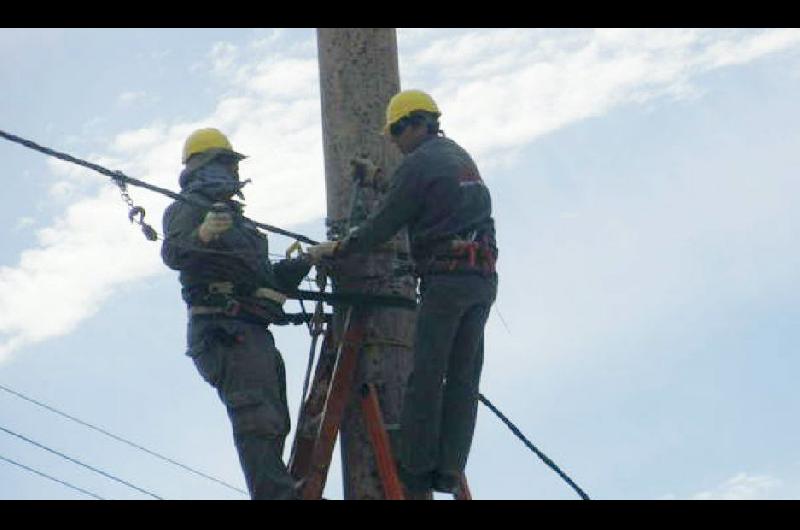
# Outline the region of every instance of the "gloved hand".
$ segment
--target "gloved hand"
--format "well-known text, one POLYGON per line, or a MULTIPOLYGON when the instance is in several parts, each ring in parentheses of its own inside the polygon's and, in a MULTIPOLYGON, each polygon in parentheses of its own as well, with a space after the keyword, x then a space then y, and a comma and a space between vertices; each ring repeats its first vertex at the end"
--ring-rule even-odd
POLYGON ((336 252, 339 245, 339 241, 329 241, 308 247, 306 252, 312 264, 317 265, 323 257, 332 257, 336 252))
MULTIPOLYGON (((203 222, 198 229, 198 236, 205 244, 217 238, 223 233, 230 229, 233 225, 233 220, 230 212, 225 212, 212 210, 207 213, 203 222)), ((224 206, 222 203, 216 203, 214 207, 224 206)))
POLYGON ((359 171, 359 179, 362 186, 375 188, 379 191, 386 187, 386 180, 380 167, 375 164, 365 155, 361 157, 354 157, 350 161, 355 170, 359 171))

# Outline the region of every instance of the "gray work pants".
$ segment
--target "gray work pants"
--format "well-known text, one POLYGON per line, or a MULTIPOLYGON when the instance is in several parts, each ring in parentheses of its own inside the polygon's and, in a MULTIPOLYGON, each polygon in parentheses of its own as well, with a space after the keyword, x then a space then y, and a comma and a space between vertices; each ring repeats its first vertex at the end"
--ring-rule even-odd
POLYGON ((430 275, 424 279, 421 288, 422 299, 417 319, 413 370, 406 386, 401 423, 401 441, 399 449, 400 471, 408 488, 416 490, 430 489, 436 473, 453 475, 462 473, 466 465, 476 421, 480 375, 483 363, 484 346, 483 341, 484 327, 497 291, 497 277, 488 278, 477 275, 430 275))
POLYGON ((191 317, 188 326, 188 351, 202 377, 216 389, 227 410, 233 429, 233 436, 250 495, 252 499, 296 499, 293 480, 282 459, 285 438, 290 430, 290 421, 286 396, 285 369, 280 352, 276 349, 272 335, 265 326, 241 321, 226 317, 191 317))

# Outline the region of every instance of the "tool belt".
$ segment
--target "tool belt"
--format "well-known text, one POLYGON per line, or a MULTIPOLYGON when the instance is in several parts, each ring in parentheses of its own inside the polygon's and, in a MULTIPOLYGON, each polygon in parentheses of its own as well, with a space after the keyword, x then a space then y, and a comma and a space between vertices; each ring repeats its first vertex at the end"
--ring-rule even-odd
POLYGON ((236 285, 232 282, 212 282, 207 285, 206 291, 201 298, 202 303, 193 303, 189 308, 190 316, 210 315, 222 315, 230 317, 238 317, 254 319, 262 323, 276 323, 282 321, 285 315, 281 308, 287 297, 278 291, 265 287, 257 288, 247 296, 243 296, 237 293, 236 285), (261 305, 265 300, 278 306, 273 310, 261 305))
POLYGON ((490 276, 496 273, 497 250, 493 240, 488 234, 484 234, 478 239, 466 239, 458 238, 444 242, 436 246, 431 257, 417 264, 417 275, 422 276, 436 274, 476 274, 484 276, 490 276))

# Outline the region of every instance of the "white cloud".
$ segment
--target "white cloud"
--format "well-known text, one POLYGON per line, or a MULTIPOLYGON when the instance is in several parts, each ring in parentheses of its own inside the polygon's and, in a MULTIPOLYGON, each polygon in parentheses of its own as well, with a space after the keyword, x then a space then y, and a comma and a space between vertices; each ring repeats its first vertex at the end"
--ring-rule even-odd
MULTIPOLYGON (((255 72, 254 82, 240 86, 231 78, 225 95, 204 119, 182 123, 159 123, 118 134, 108 144, 109 154, 92 154, 84 158, 166 188, 176 189, 182 145, 187 135, 196 128, 212 126, 222 128, 237 149, 251 156, 240 167, 242 178, 252 178, 254 183, 245 189, 249 205, 248 216, 283 227, 324 213, 323 167, 316 70, 311 70, 312 57, 285 57, 277 61, 265 45, 260 53, 235 63, 237 47, 219 42, 211 52, 216 72, 255 72), (296 93, 288 100, 287 89, 296 93)), ((129 223, 117 189, 104 175, 58 160, 49 160, 49 168, 60 178, 50 191, 73 202, 54 224, 37 232, 37 246, 23 252, 16 266, 0 268, 0 358, 28 344, 68 333, 100 309, 105 299, 120 286, 166 271, 159 257, 158 246, 145 240, 138 229, 129 223), (41 304, 34 301, 48 299, 48 319, 40 318, 41 304)), ((149 212, 146 219, 160 231, 160 214, 170 200, 130 185, 130 195, 149 212)))
POLYGON ((48 191, 51 197, 59 199, 68 199, 74 194, 75 185, 71 182, 63 180, 59 180, 53 184, 49 187, 48 191))
POLYGON ((249 87, 255 92, 268 96, 288 98, 296 98, 301 97, 306 98, 318 93, 318 68, 315 59, 288 59, 277 63, 262 65, 249 75, 249 87))
POLYGON ((211 67, 213 72, 218 75, 225 75, 233 68, 238 57, 238 48, 232 44, 224 42, 217 42, 212 48, 210 55, 211 67))
POLYGON ((710 68, 747 63, 761 56, 795 46, 800 42, 800 32, 796 29, 777 29, 757 34, 742 40, 727 39, 712 43, 709 47, 705 55, 701 56, 698 62, 710 68))
POLYGON ((54 225, 37 231, 38 247, 23 252, 17 267, 0 267, 0 357, 19 347, 69 332, 82 321, 98 311, 104 299, 123 281, 137 279, 157 272, 160 266, 157 255, 136 230, 132 230, 112 191, 107 189, 96 197, 76 202, 54 225), (43 303, 47 309, 47 318, 42 318, 43 303))
POLYGON ((746 473, 739 473, 713 489, 695 494, 691 499, 698 500, 761 500, 770 498, 770 493, 783 484, 781 480, 767 476, 749 475, 746 473))
MULTIPOLYGON (((545 133, 628 102, 648 100, 662 94, 684 97, 694 75, 736 61, 750 60, 800 43, 800 32, 791 29, 772 32, 721 32, 693 30, 605 30, 593 31, 517 30, 445 31, 400 31, 401 69, 413 82, 432 77, 427 87, 443 106, 445 130, 452 125, 465 145, 489 163, 512 164, 515 150, 545 133)), ((106 153, 86 158, 164 187, 176 188, 182 142, 194 128, 215 126, 228 134, 237 150, 251 156, 241 164, 242 177, 254 180, 246 189, 249 216, 268 223, 286 227, 324 214, 325 206, 317 69, 313 46, 306 42, 278 50, 280 33, 245 48, 228 43, 215 43, 205 62, 223 85, 217 106, 204 117, 191 122, 157 123, 115 135, 106 153)), ((74 202, 55 224, 38 232, 38 245, 23 252, 16 266, 0 268, 0 355, 30 343, 67 333, 95 312, 116 288, 164 271, 156 248, 128 223, 118 192, 102 175, 55 160, 49 166, 62 179, 53 189, 71 192, 74 202), (47 319, 39 318, 32 300, 53 300, 47 319)), ((555 244, 555 252, 571 252, 584 261, 586 248, 603 257, 608 249, 598 247, 601 241, 624 250, 640 243, 622 222, 602 217, 607 211, 588 209, 580 215, 595 215, 599 232, 591 239, 555 244)), ((131 187, 133 200, 147 209, 148 219, 160 229, 159 217, 168 199, 131 187)), ((619 264, 609 262, 606 273, 612 275, 619 264)), ((637 257, 629 252, 633 268, 637 257)))
POLYGON ((164 127, 160 126, 153 126, 151 127, 128 131, 118 134, 113 141, 112 148, 117 151, 127 153, 152 149, 156 144, 164 139, 164 127))
POLYGON ((15 230, 21 230, 34 225, 36 222, 35 218, 25 216, 27 217, 22 217, 18 219, 15 225, 15 230))
POLYGON ((719 67, 750 62, 768 54, 800 45, 800 30, 791 29, 762 31, 675 29, 611 29, 567 31, 522 29, 503 31, 468 31, 454 37, 449 31, 439 39, 437 31, 426 31, 424 39, 412 32, 412 43, 401 57, 401 71, 412 74, 403 78, 403 88, 420 87, 432 93, 443 110, 443 127, 459 131, 458 140, 479 157, 496 156, 506 149, 526 144, 540 136, 582 119, 603 114, 619 105, 632 102, 641 103, 659 96, 692 97, 695 93, 691 78, 719 67), (424 86, 419 82, 424 78, 429 82, 424 86))
POLYGON ((121 93, 118 97, 118 102, 123 105, 131 105, 135 103, 143 100, 147 98, 146 92, 142 91, 128 91, 121 93))
MULTIPOLYGON (((506 353, 507 366, 521 367, 573 355, 585 358, 592 352, 615 350, 663 327, 667 317, 673 326, 693 326, 692 320, 710 317, 702 311, 718 311, 715 300, 759 300, 790 284, 797 258, 787 258, 783 249, 791 248, 792 228, 798 226, 795 210, 787 198, 799 190, 795 181, 782 179, 777 171, 762 170, 755 190, 748 175, 733 168, 725 175, 709 169, 701 175, 678 174, 669 179, 613 186, 582 174, 566 185, 581 193, 570 193, 567 202, 545 177, 529 176, 533 181, 513 184, 521 194, 533 198, 535 209, 545 206, 554 217, 535 216, 535 227, 523 245, 511 240, 501 252, 501 269, 506 271, 500 303, 512 331, 525 329, 526 341, 506 353), (525 278, 525 289, 509 288, 511 279, 525 278), (557 215, 568 208, 568 218, 557 215)), ((418 87, 430 91, 443 109, 442 126, 471 151, 485 170, 504 163, 507 155, 548 133, 623 105, 658 102, 657 98, 696 98, 702 91, 697 77, 716 68, 753 61, 775 52, 799 48, 800 31, 602 29, 573 31, 545 30, 512 30, 504 32, 424 30, 417 33, 412 44, 400 44, 404 88, 418 87)), ((494 320, 488 331, 499 343, 506 334, 494 320)), ((674 327, 670 331, 677 336, 686 331, 674 327)), ((500 235, 511 227, 499 226, 500 235)))

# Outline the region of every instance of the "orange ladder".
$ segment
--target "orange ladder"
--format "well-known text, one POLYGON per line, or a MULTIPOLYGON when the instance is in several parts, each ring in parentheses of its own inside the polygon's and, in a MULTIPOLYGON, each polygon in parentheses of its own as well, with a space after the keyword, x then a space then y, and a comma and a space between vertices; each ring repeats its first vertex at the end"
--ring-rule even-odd
MULTIPOLYGON (((324 488, 336 439, 354 381, 358 359, 365 332, 366 312, 364 308, 353 306, 346 313, 343 336, 335 351, 335 355, 331 355, 331 325, 327 325, 320 358, 315 371, 314 380, 306 401, 302 404, 301 418, 293 445, 289 466, 290 473, 300 482, 300 497, 306 500, 320 499, 324 488)), ((400 480, 383 419, 377 392, 374 383, 366 383, 360 387, 361 407, 367 432, 376 457, 377 468, 386 500, 403 500, 406 496, 400 480)), ((462 474, 460 492, 454 497, 459 500, 472 500, 466 479, 462 474)))

